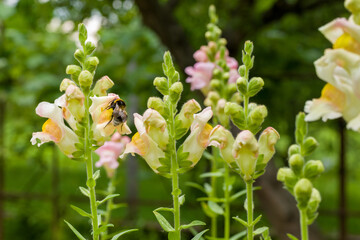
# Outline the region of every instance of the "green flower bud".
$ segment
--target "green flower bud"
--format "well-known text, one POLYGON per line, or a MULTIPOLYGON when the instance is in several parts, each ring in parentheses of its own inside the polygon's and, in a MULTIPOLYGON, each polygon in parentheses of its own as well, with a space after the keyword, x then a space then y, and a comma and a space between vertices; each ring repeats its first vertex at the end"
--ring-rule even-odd
POLYGON ((85 60, 85 55, 83 51, 79 49, 77 49, 74 54, 75 59, 80 63, 83 63, 85 60))
POLYGON ((77 65, 68 65, 66 69, 66 74, 75 75, 79 76, 77 75, 79 75, 81 71, 81 67, 77 65))
POLYGON ((253 77, 250 81, 248 85, 248 96, 252 97, 253 96, 254 96, 261 90, 264 85, 264 82, 262 78, 258 77, 253 77))
POLYGON ((235 92, 231 98, 231 102, 237 103, 240 104, 243 100, 243 98, 242 98, 240 93, 238 92, 236 92, 236 94, 235 92))
POLYGON ((93 81, 93 75, 87 70, 82 70, 80 74, 78 80, 79 78, 79 82, 81 87, 85 87, 86 88, 91 86, 93 81))
POLYGON ((82 23, 81 22, 78 26, 79 38, 80 43, 83 45, 84 45, 87 38, 87 30, 84 24, 82 23))
POLYGON ((248 40, 249 41, 246 41, 244 45, 244 49, 247 54, 251 55, 253 51, 253 44, 252 42, 248 40))
POLYGON ((295 133, 296 143, 300 145, 302 145, 305 137, 307 134, 307 124, 305 121, 305 114, 302 112, 298 114, 296 118, 296 128, 295 133))
POLYGON ((308 205, 308 211, 313 213, 317 211, 318 208, 321 201, 321 195, 319 191, 315 188, 314 189, 313 187, 312 192, 308 205))
POLYGON ((250 69, 254 66, 253 65, 254 57, 250 57, 252 56, 248 54, 245 54, 243 51, 242 61, 247 68, 250 69))
POLYGON ((227 115, 230 115, 230 117, 233 123, 240 129, 245 129, 245 124, 246 126, 245 119, 245 115, 242 107, 239 105, 235 103, 229 102, 227 102, 224 109, 224 113, 227 115))
POLYGON ((238 70, 239 74, 241 77, 245 77, 246 71, 246 66, 245 65, 241 65, 238 70))
POLYGON ((297 178, 293 171, 289 168, 285 167, 286 168, 280 168, 278 171, 277 176, 277 180, 283 182, 289 191, 292 192, 292 191, 294 187, 297 182, 297 178))
POLYGON ((220 98, 220 95, 215 91, 210 91, 207 95, 206 100, 205 98, 204 105, 207 106, 215 106, 220 98))
POLYGON ((219 89, 221 87, 221 83, 220 80, 216 79, 214 79, 210 81, 210 84, 211 88, 215 89, 219 89))
MULTIPOLYGON (((230 76, 229 72, 225 72, 224 74, 223 72, 222 79, 222 81, 223 79, 226 83, 227 81, 228 80, 230 76)), ((221 61, 224 63, 220 65, 220 64, 218 65, 224 69, 227 69, 228 68, 225 61, 221 61)))
POLYGON ((306 138, 302 145, 301 150, 302 155, 307 156, 305 155, 309 155, 317 148, 318 144, 317 140, 316 139, 312 137, 307 137, 309 138, 306 138))
POLYGON ((100 96, 106 96, 107 94, 107 92, 106 91, 114 85, 114 83, 108 76, 104 76, 96 82, 95 86, 92 91, 95 95, 100 96))
POLYGON ((217 68, 216 67, 213 71, 213 78, 217 78, 220 77, 220 76, 222 72, 217 68))
POLYGON ((212 38, 212 33, 208 31, 205 33, 205 36, 207 40, 211 40, 212 38))
POLYGON ((267 108, 263 105, 258 105, 260 106, 256 106, 250 113, 248 117, 248 124, 252 131, 255 132, 259 131, 259 129, 261 125, 266 117, 268 112, 267 113, 267 108))
POLYGON ((291 168, 294 172, 296 175, 300 176, 301 174, 304 163, 304 158, 300 155, 302 154, 292 154, 289 160, 289 164, 291 168))
POLYGON ((87 43, 86 41, 85 47, 85 51, 86 55, 88 55, 92 54, 96 47, 93 42, 88 41, 87 43))
POLYGON ((161 98, 157 97, 151 97, 148 99, 147 106, 147 107, 153 109, 157 111, 162 115, 164 115, 165 111, 165 104, 161 98))
POLYGON ((345 4, 345 8, 349 10, 352 14, 356 15, 360 14, 360 1, 356 0, 346 0, 344 6, 345 4))
POLYGON ((155 78, 153 83, 156 88, 160 93, 164 95, 168 95, 169 93, 168 86, 168 82, 166 78, 164 77, 157 77, 155 78))
POLYGON ((99 59, 96 57, 90 57, 86 59, 85 66, 86 69, 91 72, 94 72, 96 68, 99 63, 99 59))
POLYGON ((201 110, 201 106, 200 105, 196 100, 192 99, 183 104, 183 105, 180 111, 176 116, 175 120, 177 139, 178 139, 185 135, 194 120, 194 114, 200 111, 201 110))
POLYGON ((239 77, 241 78, 238 78, 236 82, 238 90, 240 91, 240 93, 246 96, 247 94, 247 84, 248 86, 247 80, 243 77, 239 77))
POLYGON ((306 208, 310 199, 312 192, 313 187, 311 182, 307 179, 305 178, 301 178, 296 184, 294 188, 295 197, 298 203, 299 208, 302 209, 306 208))
POLYGON ((181 94, 183 90, 183 86, 181 82, 176 82, 173 84, 172 85, 169 90, 169 95, 171 102, 175 104, 179 101, 181 94))
POLYGON ((220 38, 219 40, 219 44, 223 46, 226 46, 227 44, 227 40, 224 38, 220 38))
POLYGON ((319 160, 311 160, 306 163, 303 171, 304 177, 311 179, 315 178, 321 174, 324 170, 324 168, 323 163, 319 160))
POLYGON ((230 97, 231 96, 235 93, 237 92, 237 87, 235 83, 230 83, 232 84, 228 84, 227 87, 227 93, 230 97))
POLYGON ((64 78, 60 85, 60 91, 63 92, 61 91, 66 91, 67 88, 71 85, 77 86, 76 85, 73 81, 72 81, 69 79, 65 78, 65 80, 64 78))
POLYGON ((288 150, 288 155, 289 157, 293 155, 293 154, 297 154, 300 153, 300 146, 296 144, 294 144, 290 146, 288 150))

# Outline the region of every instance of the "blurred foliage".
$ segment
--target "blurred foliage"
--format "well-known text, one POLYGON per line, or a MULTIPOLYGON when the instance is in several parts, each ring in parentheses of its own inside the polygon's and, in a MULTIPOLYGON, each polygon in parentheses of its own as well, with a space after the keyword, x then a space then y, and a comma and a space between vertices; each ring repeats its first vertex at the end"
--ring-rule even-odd
MULTIPOLYGON (((85 177, 84 164, 70 161, 56 151, 50 143, 39 148, 30 145, 31 133, 40 129, 44 121, 33 112, 38 102, 51 100, 61 95, 58 84, 66 77, 65 67, 73 62, 72 54, 76 46, 73 40, 77 24, 83 21, 87 24, 93 18, 101 19, 97 52, 100 62, 96 78, 107 75, 116 83, 112 90, 126 100, 129 106, 129 116, 134 112, 144 112, 147 97, 158 94, 151 88, 153 77, 161 75, 161 58, 165 48, 156 35, 142 24, 140 14, 132 0, 56 0, 50 1, 42 0, 0 1, 0 103, 6 106, 5 123, 5 190, 10 196, 5 205, 5 219, 6 239, 53 239, 57 233, 60 239, 73 239, 72 233, 64 226, 61 219, 72 219, 78 230, 86 232, 87 226, 69 207, 69 203, 78 202, 82 208, 87 206, 76 186, 83 184, 85 177), (52 167, 54 156, 59 159, 59 185, 57 190, 52 183, 52 167), (59 197, 59 222, 54 224, 51 196, 55 192, 59 197), (60 228, 55 232, 51 229, 58 224, 60 228)), ((293 139, 295 113, 302 110, 306 100, 319 96, 324 83, 316 77, 313 63, 330 44, 316 29, 336 17, 348 16, 341 1, 333 2, 300 12, 292 11, 272 21, 263 22, 263 17, 280 1, 294 6, 302 0, 256 0, 249 6, 248 1, 192 0, 178 1, 175 11, 176 19, 184 29, 192 48, 197 50, 205 41, 204 35, 208 18, 207 12, 209 4, 215 4, 219 12, 220 25, 224 30, 224 35, 230 39, 240 39, 239 46, 243 44, 243 40, 250 39, 254 42, 256 61, 253 74, 265 78, 265 89, 254 101, 267 105, 270 114, 264 126, 271 125, 280 131, 281 137, 275 161, 278 166, 283 166, 286 159, 286 149, 293 139), (231 29, 241 29, 242 36, 233 36, 231 29)), ((339 146, 338 124, 334 121, 326 124, 320 122, 310 123, 310 131, 321 143, 313 157, 323 159, 327 172, 316 182, 325 200, 321 204, 318 222, 327 239, 337 239, 337 219, 335 214, 338 200, 337 166, 339 146)), ((122 208, 114 213, 116 227, 137 227, 143 229, 138 235, 128 235, 129 239, 159 239, 158 226, 151 211, 162 201, 172 203, 167 194, 171 186, 150 171, 140 158, 137 174, 139 200, 136 210, 132 207, 122 208)), ((360 138, 358 133, 348 132, 347 143, 349 209, 352 213, 349 218, 348 229, 351 234, 359 234, 360 216, 358 187, 360 180, 360 167, 358 162, 360 138)), ((196 199, 200 193, 184 186, 187 199, 182 220, 192 219, 191 214, 203 217, 196 199)), ((126 189, 131 174, 127 161, 120 169, 118 191, 125 202, 132 189, 126 189)), ((197 176, 208 168, 205 160, 190 173, 182 176, 180 180, 204 181, 197 176)), ((190 93, 186 85, 186 97, 200 98, 198 93, 190 93)), ((102 177, 97 189, 106 189, 106 179, 102 177)), ((244 214, 240 205, 234 207, 234 213, 244 214)), ((241 53, 230 52, 230 54, 240 60, 241 53)), ((309 4, 318 2, 309 0, 309 4)))

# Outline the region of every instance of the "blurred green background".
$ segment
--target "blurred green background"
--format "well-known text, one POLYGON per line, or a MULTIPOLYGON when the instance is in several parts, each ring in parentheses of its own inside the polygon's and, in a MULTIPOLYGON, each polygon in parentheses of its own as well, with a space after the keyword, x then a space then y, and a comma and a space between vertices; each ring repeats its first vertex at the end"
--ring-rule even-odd
MULTIPOLYGON (((37 239, 75 239, 73 234, 65 225, 62 219, 67 219, 85 235, 90 236, 89 224, 69 207, 71 203, 87 209, 87 199, 81 195, 78 186, 85 184, 85 164, 68 160, 51 144, 44 144, 40 149, 30 144, 31 133, 40 130, 44 120, 35 114, 34 109, 40 101, 52 102, 61 95, 58 84, 66 77, 65 70, 66 66, 75 62, 74 57, 77 23, 84 22, 90 28, 101 27, 94 35, 98 40, 96 54, 100 61, 96 78, 107 75, 116 83, 111 91, 117 93, 127 102, 129 115, 135 112, 141 113, 145 110, 147 98, 158 94, 151 84, 155 76, 162 76, 161 64, 163 52, 169 48, 185 82, 184 68, 194 63, 192 53, 206 42, 204 36, 208 19, 207 11, 210 4, 214 4, 217 8, 224 37, 228 39, 230 55, 241 61, 241 49, 245 40, 249 39, 254 42, 255 66, 251 76, 262 76, 265 81, 265 89, 253 100, 268 106, 269 116, 264 126, 272 125, 282 134, 273 163, 277 168, 286 164, 287 148, 293 141, 294 122, 297 112, 302 111, 305 101, 319 96, 324 83, 316 77, 313 62, 331 45, 316 29, 335 18, 349 16, 340 0, 198 0, 90 0, 84 1, 72 0, 7 0, 0 3, 0 240, 37 239)), ((318 139, 320 146, 312 158, 324 160, 326 171, 316 183, 323 197, 320 209, 320 216, 314 225, 315 239, 360 239, 360 163, 358 159, 360 152, 360 135, 343 129, 341 121, 310 123, 310 134, 318 139), (339 208, 339 159, 342 141, 346 155, 346 207, 345 217, 341 220, 339 208)), ((151 210, 161 206, 171 206, 170 185, 167 180, 154 174, 141 158, 130 158, 119 167, 117 190, 121 195, 118 201, 127 203, 128 207, 115 210, 113 220, 116 229, 139 228, 139 232, 126 236, 127 239, 166 239, 166 234, 162 233, 151 210)), ((186 195, 186 203, 182 209, 182 221, 189 222, 195 218, 207 221, 196 198, 201 197, 201 193, 186 186, 186 181, 205 182, 198 176, 209 169, 205 158, 191 171, 181 176, 181 187, 186 195)), ((263 223, 272 226, 273 239, 285 239, 284 232, 298 233, 298 229, 289 227, 284 223, 297 223, 297 217, 292 210, 285 211, 283 222, 266 215, 270 208, 276 208, 271 201, 259 195, 256 200, 256 210, 266 213, 263 223)), ((274 178, 275 167, 262 181, 269 182, 271 190, 285 202, 291 202, 291 196, 281 189, 274 178)), ((190 92, 189 85, 185 84, 183 99, 194 98, 202 102, 202 95, 198 92, 190 92)), ((244 215, 243 198, 232 206, 232 215, 244 215)), ((97 186, 97 190, 106 189, 107 180, 103 171, 102 176, 97 186)), ((236 233, 244 229, 239 224, 233 223, 231 232, 236 233)), ((185 233, 186 239, 191 239, 191 233, 185 233)), ((239 177, 238 189, 243 188, 239 177)), ((129 124, 134 128, 130 117, 129 124)))

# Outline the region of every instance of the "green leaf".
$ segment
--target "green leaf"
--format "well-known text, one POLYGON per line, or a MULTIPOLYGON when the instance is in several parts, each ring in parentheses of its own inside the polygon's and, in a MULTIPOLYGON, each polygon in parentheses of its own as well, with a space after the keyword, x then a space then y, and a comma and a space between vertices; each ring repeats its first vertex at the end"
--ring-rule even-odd
POLYGON ((154 211, 158 212, 159 211, 165 211, 172 212, 173 214, 174 210, 173 208, 169 208, 161 207, 154 210, 154 211))
POLYGON ((83 156, 84 155, 84 151, 83 150, 79 150, 72 153, 72 154, 74 158, 79 158, 83 156))
POLYGON ((207 192, 205 190, 204 187, 199 184, 192 182, 186 182, 186 185, 197 189, 205 193, 207 192))
POLYGON ((232 240, 236 240, 241 238, 245 236, 246 236, 247 232, 247 230, 245 230, 241 232, 234 235, 229 239, 232 240))
POLYGON ((90 194, 89 190, 83 187, 79 187, 80 190, 82 194, 88 197, 90 196, 90 194))
POLYGON ((205 201, 220 202, 225 202, 225 199, 224 198, 208 197, 200 197, 202 198, 197 198, 197 201, 205 201))
POLYGON ((207 224, 203 222, 198 220, 195 220, 190 223, 185 225, 180 226, 181 229, 187 229, 193 226, 196 226, 205 225, 207 224))
POLYGON ((101 232, 105 232, 108 227, 114 227, 114 225, 112 224, 106 224, 108 225, 104 225, 97 229, 95 232, 97 235, 101 233, 101 232))
POLYGON ((64 221, 73 232, 78 238, 78 239, 82 240, 86 240, 72 225, 68 222, 65 220, 64 221))
POLYGON ((241 190, 243 191, 240 191, 234 194, 230 197, 230 202, 235 200, 240 197, 244 195, 246 195, 246 190, 241 190))
POLYGON ((215 177, 222 177, 224 175, 223 172, 218 171, 216 172, 210 172, 204 173, 200 175, 200 178, 215 177))
POLYGON ((215 217, 218 215, 211 210, 206 202, 201 202, 201 204, 203 211, 207 216, 211 218, 211 217, 215 217))
POLYGON ((175 231, 175 230, 166 219, 166 218, 159 213, 155 211, 153 211, 153 212, 159 223, 163 229, 164 231, 168 232, 175 231))
POLYGON ((302 146, 304 139, 307 134, 307 124, 305 121, 305 114, 302 112, 300 112, 296 117, 296 125, 295 136, 297 144, 298 144, 301 146, 302 146))
POLYGON ((133 232, 138 231, 138 229, 128 229, 130 230, 125 230, 113 236, 111 240, 116 240, 123 235, 125 235, 125 234, 133 232))
POLYGON ((184 204, 185 200, 185 194, 180 196, 179 197, 179 204, 182 205, 184 204))
POLYGON ((208 204, 209 208, 214 212, 217 214, 222 215, 224 214, 224 212, 223 208, 216 203, 212 201, 209 201, 208 204))
POLYGON ((204 230, 201 232, 195 235, 191 240, 199 240, 202 236, 202 235, 208 231, 210 229, 205 229, 207 230, 204 230))
POLYGON ((299 239, 291 234, 288 233, 287 236, 290 238, 288 239, 295 240, 299 240, 299 239))
POLYGON ((252 226, 255 226, 260 220, 262 216, 263 215, 260 215, 253 221, 252 226))
POLYGON ((120 194, 113 194, 106 196, 103 200, 99 201, 97 201, 97 206, 98 206, 103 203, 110 199, 114 198, 118 196, 120 196, 120 194))
POLYGON ((72 209, 79 213, 81 216, 92 218, 92 215, 88 213, 80 208, 73 205, 70 205, 72 209))
POLYGON ((248 223, 240 218, 238 217, 233 217, 233 219, 241 223, 243 226, 248 227, 249 227, 248 223))
POLYGON ((96 180, 100 177, 100 170, 97 170, 93 175, 93 179, 96 180))
POLYGON ((268 227, 262 227, 257 229, 253 232, 255 237, 256 234, 257 235, 259 235, 268 230, 268 227))
POLYGON ((82 46, 86 45, 85 44, 85 42, 87 38, 87 30, 84 24, 82 23, 81 22, 78 26, 79 36, 79 40, 82 46))

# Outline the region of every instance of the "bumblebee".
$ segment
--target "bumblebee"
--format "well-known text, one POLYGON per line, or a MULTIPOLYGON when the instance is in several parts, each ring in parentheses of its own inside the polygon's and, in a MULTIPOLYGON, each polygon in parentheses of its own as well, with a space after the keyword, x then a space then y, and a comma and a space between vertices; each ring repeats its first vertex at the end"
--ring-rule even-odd
POLYGON ((126 122, 128 117, 127 114, 126 109, 126 105, 124 101, 122 99, 118 98, 119 99, 115 99, 110 102, 106 109, 108 110, 111 109, 113 110, 112 115, 110 121, 106 124, 105 128, 109 123, 113 122, 112 123, 115 127, 126 122))

